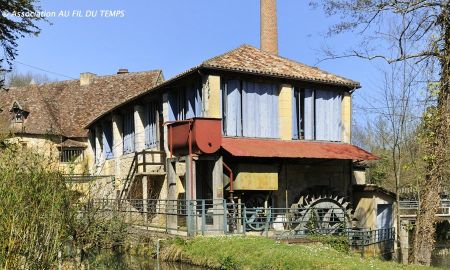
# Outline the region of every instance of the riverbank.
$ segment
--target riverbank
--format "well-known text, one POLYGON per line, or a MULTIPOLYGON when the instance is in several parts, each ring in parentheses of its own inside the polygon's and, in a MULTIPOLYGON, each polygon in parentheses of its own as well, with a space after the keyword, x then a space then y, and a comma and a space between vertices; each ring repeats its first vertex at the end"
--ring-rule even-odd
POLYGON ((339 251, 332 247, 321 243, 299 244, 291 245, 260 237, 250 237, 197 237, 189 240, 175 239, 168 241, 162 245, 161 252, 161 260, 183 262, 205 267, 209 269, 330 269, 372 269, 389 270, 404 269, 408 270, 431 269, 436 269, 432 268, 419 266, 405 266, 392 262, 388 262, 373 258, 361 259, 359 255, 351 252, 339 251))

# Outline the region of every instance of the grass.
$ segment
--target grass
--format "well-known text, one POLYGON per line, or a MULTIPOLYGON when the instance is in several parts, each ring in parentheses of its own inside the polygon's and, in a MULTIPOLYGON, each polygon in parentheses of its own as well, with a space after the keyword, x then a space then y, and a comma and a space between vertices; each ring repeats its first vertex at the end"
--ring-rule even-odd
POLYGON ((414 270, 417 269, 434 269, 420 266, 405 266, 392 262, 388 262, 373 258, 361 259, 359 254, 342 252, 338 251, 330 246, 319 243, 295 245, 290 245, 278 242, 270 239, 259 237, 251 237, 236 236, 232 237, 197 237, 190 240, 175 239, 168 242, 162 247, 161 256, 161 260, 185 262, 213 269, 310 269, 356 269, 354 270, 369 269, 391 270, 400 269, 414 270))

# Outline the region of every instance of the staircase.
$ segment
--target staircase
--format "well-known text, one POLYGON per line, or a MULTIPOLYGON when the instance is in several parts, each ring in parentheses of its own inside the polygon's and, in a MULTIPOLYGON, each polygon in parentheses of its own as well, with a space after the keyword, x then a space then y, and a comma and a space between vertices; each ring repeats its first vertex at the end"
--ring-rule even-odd
POLYGON ((129 199, 129 192, 135 181, 138 176, 162 175, 166 175, 166 155, 164 151, 157 151, 145 150, 140 152, 136 152, 131 163, 130 168, 122 188, 118 197, 118 199, 120 202, 124 200, 129 199))

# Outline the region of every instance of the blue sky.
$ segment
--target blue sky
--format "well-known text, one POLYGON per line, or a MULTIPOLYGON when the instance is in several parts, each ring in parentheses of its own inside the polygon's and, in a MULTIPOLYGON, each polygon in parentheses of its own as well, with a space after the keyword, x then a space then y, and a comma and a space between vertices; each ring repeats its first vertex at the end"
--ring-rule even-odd
MULTIPOLYGON (((19 54, 16 61, 74 78, 78 78, 80 72, 88 71, 101 75, 114 74, 118 68, 127 68, 131 71, 141 71, 155 69, 162 69, 167 79, 209 58, 225 52, 245 43, 259 47, 259 0, 135 0, 131 1, 119 0, 48 0, 40 2, 42 10, 54 12, 80 10, 84 16, 87 10, 124 10, 125 16, 121 18, 114 17, 104 18, 98 13, 96 18, 77 17, 59 18, 49 18, 51 25, 45 23, 41 24, 42 32, 38 37, 27 37, 19 41, 19 54)), ((352 33, 328 39, 325 35, 327 30, 335 19, 325 17, 320 9, 311 9, 308 0, 278 0, 279 55, 314 66, 323 56, 321 49, 326 46, 341 50, 351 47, 356 37, 352 33)), ((370 102, 371 94, 377 86, 378 75, 375 63, 353 58, 321 62, 318 66, 323 69, 361 82, 363 88, 357 91, 355 103, 367 102, 361 100, 361 96, 370 102)), ((20 72, 31 71, 37 73, 44 72, 16 63, 16 69, 20 72)), ((48 73, 49 78, 60 80, 68 78, 48 73)))

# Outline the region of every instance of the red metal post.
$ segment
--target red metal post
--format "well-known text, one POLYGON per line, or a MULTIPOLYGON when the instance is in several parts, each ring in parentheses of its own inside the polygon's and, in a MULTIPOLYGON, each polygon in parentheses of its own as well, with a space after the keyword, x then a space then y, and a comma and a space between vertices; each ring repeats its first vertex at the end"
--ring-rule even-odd
POLYGON ((224 162, 223 161, 223 165, 225 169, 229 172, 230 178, 230 193, 233 193, 234 192, 233 187, 233 181, 234 181, 233 177, 233 173, 230 167, 224 162))

